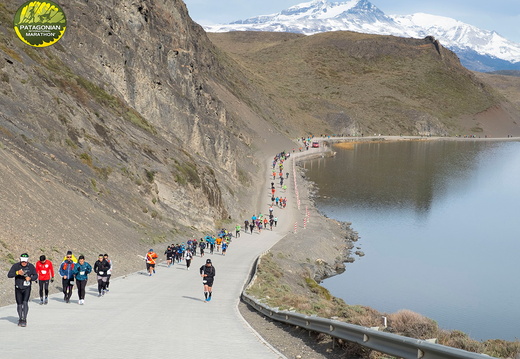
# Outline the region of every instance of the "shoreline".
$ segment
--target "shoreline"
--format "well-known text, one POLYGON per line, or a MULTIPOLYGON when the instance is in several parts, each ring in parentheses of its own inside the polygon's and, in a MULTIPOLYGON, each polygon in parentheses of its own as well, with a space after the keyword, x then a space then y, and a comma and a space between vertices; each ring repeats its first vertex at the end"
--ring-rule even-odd
MULTIPOLYGON (((333 264, 319 257, 313 261, 309 261, 313 252, 304 243, 304 239, 300 238, 296 239, 297 234, 289 234, 281 239, 277 244, 272 247, 273 257, 280 256, 280 257, 287 256, 286 260, 290 262, 287 268, 296 267, 300 264, 307 272, 312 279, 313 276, 318 283, 322 280, 340 274, 344 271, 345 263, 350 262, 348 257, 353 255, 350 250, 353 246, 351 241, 343 247, 343 252, 337 245, 337 241, 326 240, 327 243, 320 242, 329 247, 322 252, 328 252, 332 241, 337 251, 336 253, 341 256, 341 265, 338 266, 338 256, 333 264), (297 261, 299 256, 300 262, 297 261)), ((311 149, 296 153, 294 160, 296 164, 308 160, 330 156, 334 154, 332 146, 339 142, 353 143, 362 143, 374 141, 383 142, 410 141, 432 140, 451 141, 497 141, 501 142, 508 141, 520 141, 520 137, 496 138, 470 138, 448 137, 430 137, 408 136, 404 137, 398 136, 384 137, 375 136, 361 139, 349 137, 333 138, 313 138, 321 144, 318 149, 311 149)), ((316 222, 320 223, 324 232, 331 227, 331 223, 336 223, 336 227, 342 224, 340 222, 330 219, 318 211, 311 194, 312 188, 316 184, 305 177, 304 168, 298 165, 297 166, 298 179, 301 186, 306 188, 305 200, 301 200, 313 214, 316 222)), ((444 341, 450 341, 449 331, 442 328, 438 328, 439 331, 444 333, 443 337, 444 341)), ((295 282, 299 280, 297 270, 291 270, 289 274, 293 277, 295 282)), ((349 227, 352 224, 346 221, 347 231, 355 235, 357 241, 357 233, 349 227)), ((316 235, 315 229, 306 228, 299 231, 308 231, 307 234, 316 235)), ((479 343, 483 345, 490 343, 484 342, 480 342, 467 337, 468 341, 479 343)), ((278 338, 273 338, 268 342, 279 349, 275 343, 278 338)), ((505 342, 503 346, 510 346, 515 342, 505 342)), ((333 355, 329 356, 329 353, 320 353, 326 357, 336 357, 333 355)), ((308 346, 316 346, 311 340, 308 346)), ((297 334, 295 335, 300 336, 294 340, 301 340, 301 335, 297 334)), ((294 287, 290 288, 297 294, 298 294, 294 287)), ((335 232, 341 236, 341 231, 336 231, 335 232)), ((377 311, 377 315, 381 314, 386 315, 377 311)), ((313 299, 309 297, 309 303, 313 299)), ((294 310, 294 308, 290 308, 287 310, 294 310)), ((282 286, 286 284, 282 281, 282 286)), ((264 323, 267 320, 263 318, 264 323)), ((301 312, 297 308, 296 311, 301 312)))

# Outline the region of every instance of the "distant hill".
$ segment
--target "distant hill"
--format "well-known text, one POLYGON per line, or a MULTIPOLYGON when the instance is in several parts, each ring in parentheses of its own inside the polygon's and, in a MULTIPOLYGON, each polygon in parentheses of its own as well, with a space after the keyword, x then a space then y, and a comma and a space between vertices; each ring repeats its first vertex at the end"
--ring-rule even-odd
POLYGON ((496 70, 520 70, 520 44, 510 41, 493 31, 481 29, 451 18, 421 13, 406 15, 387 15, 371 2, 367 0, 346 0, 342 1, 314 0, 295 5, 275 14, 258 16, 243 20, 238 20, 228 24, 205 26, 206 30, 212 32, 244 31, 291 32, 309 35, 322 32, 339 31, 352 31, 371 34, 391 35, 403 37, 422 38, 432 36, 439 40, 442 45, 455 52, 459 57, 463 65, 472 70, 485 72, 496 70))
POLYGON ((501 106, 507 101, 490 86, 486 85, 461 65, 456 55, 443 47, 432 38, 415 39, 337 31, 317 34, 311 36, 289 33, 249 32, 208 33, 210 39, 245 68, 251 82, 262 89, 278 107, 281 127, 290 128, 294 126, 318 133, 362 134, 397 133, 433 135, 473 134, 486 135, 506 135, 512 132, 519 133, 510 113, 507 106, 501 106))
POLYGON ((513 76, 520 77, 520 70, 502 70, 498 71, 488 72, 491 74, 495 74, 509 76, 513 76))

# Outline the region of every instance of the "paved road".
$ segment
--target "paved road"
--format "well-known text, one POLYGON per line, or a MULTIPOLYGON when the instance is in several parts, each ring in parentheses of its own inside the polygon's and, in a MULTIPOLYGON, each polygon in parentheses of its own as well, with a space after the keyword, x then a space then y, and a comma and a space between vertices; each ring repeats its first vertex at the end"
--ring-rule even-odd
MULTIPOLYGON (((52 295, 48 305, 39 306, 37 299, 31 300, 27 328, 17 327, 16 305, 0 307, 0 358, 16 358, 22 355, 26 358, 69 358, 74 357, 95 358, 157 358, 176 357, 189 358, 279 358, 284 357, 260 339, 242 318, 238 312, 237 306, 242 289, 255 258, 268 249, 292 229, 295 209, 292 191, 287 191, 289 205, 285 210, 274 210, 280 221, 279 227, 272 231, 264 231, 260 234, 242 234, 240 238, 234 239, 225 257, 217 253, 203 257, 196 256, 192 262, 192 268, 188 271, 183 263, 168 268, 163 264, 158 265, 156 274, 150 278, 144 271, 111 280, 110 293, 98 299, 95 275, 91 274, 84 305, 78 305, 76 290, 70 303, 66 305, 61 294, 52 295), (213 299, 210 303, 204 302, 202 281, 198 270, 207 258, 211 258, 216 269, 213 299)), ((269 186, 266 181, 265 195, 260 196, 265 199, 265 207, 261 209, 267 214, 269 198, 269 186)), ((37 297, 37 286, 33 286, 32 297, 37 297)))

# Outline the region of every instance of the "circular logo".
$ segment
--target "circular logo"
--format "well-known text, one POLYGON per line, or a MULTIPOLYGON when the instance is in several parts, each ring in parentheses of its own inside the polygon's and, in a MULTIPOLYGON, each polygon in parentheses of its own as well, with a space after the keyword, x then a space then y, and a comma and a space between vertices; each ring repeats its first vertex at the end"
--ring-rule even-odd
POLYGON ((22 5, 15 14, 14 21, 14 29, 19 38, 25 43, 31 46, 38 47, 44 47, 52 45, 61 39, 66 29, 66 18, 64 13, 60 6, 50 1, 29 1, 22 5))

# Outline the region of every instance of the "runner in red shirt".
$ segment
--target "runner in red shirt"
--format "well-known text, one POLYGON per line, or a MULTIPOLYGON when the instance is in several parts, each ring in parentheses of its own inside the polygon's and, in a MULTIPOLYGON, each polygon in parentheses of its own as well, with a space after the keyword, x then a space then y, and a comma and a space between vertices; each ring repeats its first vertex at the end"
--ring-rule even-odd
POLYGON ((35 266, 38 276, 39 285, 40 305, 44 304, 48 304, 49 285, 49 281, 54 282, 54 270, 52 262, 49 260, 47 260, 45 255, 41 255, 39 260, 35 266), (45 298, 43 295, 45 291, 45 298))

